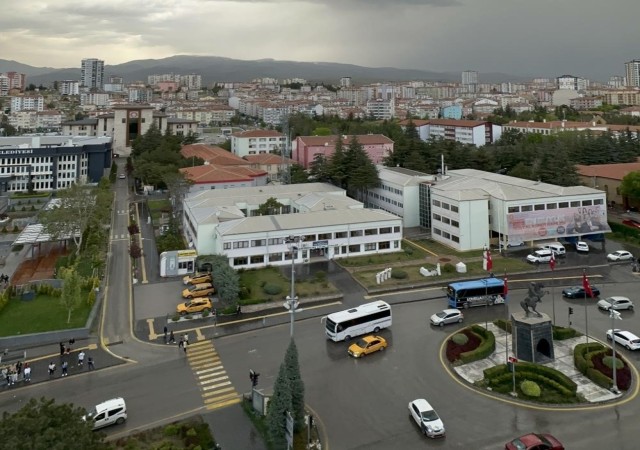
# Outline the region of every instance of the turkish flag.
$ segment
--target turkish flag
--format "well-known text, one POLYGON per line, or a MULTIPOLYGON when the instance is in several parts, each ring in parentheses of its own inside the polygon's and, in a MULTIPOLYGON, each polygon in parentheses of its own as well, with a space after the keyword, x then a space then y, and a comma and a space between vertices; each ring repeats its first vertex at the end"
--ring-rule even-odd
POLYGON ((583 274, 583 286, 585 293, 588 297, 593 297, 593 293, 588 279, 586 275, 586 271, 584 271, 583 274))
POLYGON ((484 253, 483 260, 483 269, 488 272, 492 270, 492 265, 493 267, 492 261, 491 254, 489 249, 486 249, 484 253))
POLYGON ((554 270, 556 264, 555 255, 555 254, 552 250, 551 257, 551 258, 549 262, 549 265, 552 271, 554 270))
POLYGON ((505 274, 504 281, 504 289, 503 296, 505 296, 506 297, 508 293, 508 279, 506 275, 505 274))

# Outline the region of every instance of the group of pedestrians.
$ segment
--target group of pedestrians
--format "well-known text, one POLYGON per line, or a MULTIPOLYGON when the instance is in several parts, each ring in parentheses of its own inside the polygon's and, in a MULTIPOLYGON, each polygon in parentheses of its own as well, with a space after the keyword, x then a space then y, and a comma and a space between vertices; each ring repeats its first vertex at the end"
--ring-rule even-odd
MULTIPOLYGON (((176 339, 173 330, 169 332, 166 325, 164 328, 164 340, 165 344, 176 344, 176 339)), ((186 355, 187 352, 187 348, 189 344, 189 338, 188 333, 185 332, 180 338, 178 344, 178 348, 183 350, 186 355)))
MULTIPOLYGON (((60 342, 60 355, 61 361, 60 365, 61 373, 61 377, 64 377, 68 376, 69 368, 70 367, 69 362, 71 351, 71 346, 76 342, 72 338, 66 346, 64 342, 60 342)), ((77 355, 77 366, 81 371, 84 367, 85 361, 85 356, 87 359, 88 370, 90 371, 95 369, 95 362, 92 356, 87 357, 84 351, 81 348, 77 355)), ((50 378, 54 377, 56 372, 57 367, 55 362, 51 361, 48 366, 48 373, 50 378)))
POLYGON ((31 368, 28 362, 22 363, 22 361, 19 361, 14 364, 3 367, 0 371, 2 377, 6 380, 7 386, 11 386, 15 384, 19 381, 21 376, 23 381, 27 382, 31 381, 31 368))

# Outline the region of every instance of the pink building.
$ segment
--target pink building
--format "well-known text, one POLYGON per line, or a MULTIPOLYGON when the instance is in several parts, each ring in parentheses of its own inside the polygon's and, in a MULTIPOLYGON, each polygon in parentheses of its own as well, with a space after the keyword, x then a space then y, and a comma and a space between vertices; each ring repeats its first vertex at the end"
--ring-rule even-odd
MULTIPOLYGON (((349 135, 345 135, 339 136, 334 135, 330 136, 300 136, 296 138, 296 145, 292 155, 294 161, 307 169, 317 155, 320 154, 328 158, 334 153, 336 140, 340 137, 345 151, 346 151, 353 136, 349 135)), ((393 146, 394 142, 386 136, 380 134, 356 135, 355 137, 363 147, 365 152, 374 164, 382 164, 383 159, 393 151, 393 146)))
POLYGON ((155 85, 159 91, 164 92, 177 92, 179 89, 179 83, 175 81, 163 81, 156 83, 156 85, 155 85))

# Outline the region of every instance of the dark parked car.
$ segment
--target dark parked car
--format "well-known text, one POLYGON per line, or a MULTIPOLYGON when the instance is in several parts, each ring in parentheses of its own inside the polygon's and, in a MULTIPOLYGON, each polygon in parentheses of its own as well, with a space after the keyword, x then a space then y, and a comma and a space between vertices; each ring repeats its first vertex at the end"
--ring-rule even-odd
MULTIPOLYGON (((589 297, 585 291, 584 287, 580 286, 575 286, 573 287, 567 288, 562 291, 563 297, 570 298, 584 298, 589 297)), ((599 289, 595 286, 591 286, 592 295, 591 298, 598 297, 600 293, 599 289)))

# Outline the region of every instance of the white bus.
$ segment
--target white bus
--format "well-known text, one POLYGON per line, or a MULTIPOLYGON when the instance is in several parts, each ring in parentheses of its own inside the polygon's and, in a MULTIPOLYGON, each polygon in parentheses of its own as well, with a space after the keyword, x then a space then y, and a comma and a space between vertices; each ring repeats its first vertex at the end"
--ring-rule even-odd
POLYGON ((361 305, 354 308, 334 313, 325 317, 326 334, 328 338, 334 341, 343 341, 348 342, 352 337, 372 332, 377 333, 382 329, 391 326, 392 320, 391 306, 382 300, 370 303, 361 305))

